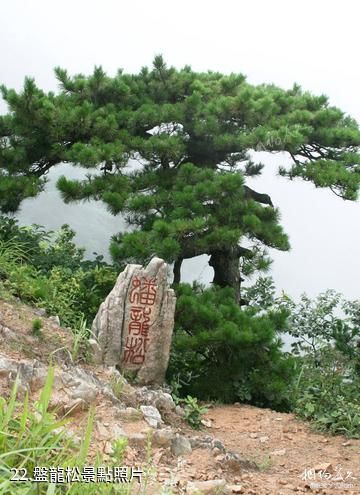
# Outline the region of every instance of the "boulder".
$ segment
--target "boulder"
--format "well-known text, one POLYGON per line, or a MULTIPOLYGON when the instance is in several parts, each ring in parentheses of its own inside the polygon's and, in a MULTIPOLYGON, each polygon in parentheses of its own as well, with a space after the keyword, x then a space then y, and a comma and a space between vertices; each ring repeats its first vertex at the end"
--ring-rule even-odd
POLYGON ((135 373, 138 384, 163 384, 169 358, 169 354, 174 323, 174 317, 176 298, 173 290, 169 288, 167 280, 167 264, 159 258, 153 258, 145 269, 140 265, 128 265, 124 271, 120 274, 113 289, 101 305, 92 325, 92 331, 101 351, 95 345, 91 346, 95 351, 95 360, 104 364, 117 367, 122 371, 130 371, 135 373))

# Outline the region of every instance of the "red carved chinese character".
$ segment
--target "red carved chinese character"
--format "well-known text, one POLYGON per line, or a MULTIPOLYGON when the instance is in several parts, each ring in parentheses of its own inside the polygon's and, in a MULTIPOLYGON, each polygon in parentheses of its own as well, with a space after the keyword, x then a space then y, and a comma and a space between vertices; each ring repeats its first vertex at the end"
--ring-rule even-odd
POLYGON ((144 309, 140 307, 136 307, 132 306, 130 309, 130 319, 134 321, 141 321, 143 310, 144 309))
POLYGON ((123 363, 138 364, 142 364, 145 359, 146 345, 149 339, 145 339, 136 337, 127 337, 126 342, 123 359, 123 363))
POLYGON ((149 306, 153 305, 155 301, 157 289, 156 283, 156 279, 155 278, 151 278, 147 279, 146 277, 143 277, 141 286, 140 291, 140 303, 144 305, 149 306))
POLYGON ((130 294, 129 299, 130 303, 134 303, 138 304, 140 298, 139 289, 141 285, 141 281, 140 278, 135 276, 132 280, 132 289, 130 290, 130 294))
POLYGON ((141 327, 142 325, 140 321, 131 321, 128 326, 129 334, 139 335, 141 331, 141 327))
POLYGON ((149 332, 150 326, 147 322, 143 322, 141 326, 141 328, 140 332, 142 336, 147 337, 149 332))

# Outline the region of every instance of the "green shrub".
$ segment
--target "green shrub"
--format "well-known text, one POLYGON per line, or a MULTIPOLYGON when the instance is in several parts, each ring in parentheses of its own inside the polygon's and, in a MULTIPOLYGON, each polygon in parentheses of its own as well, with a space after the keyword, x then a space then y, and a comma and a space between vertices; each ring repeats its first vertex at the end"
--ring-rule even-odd
POLYGON ((55 266, 60 266, 74 270, 78 268, 83 260, 84 252, 84 248, 78 248, 73 241, 75 233, 68 225, 64 224, 57 232, 51 231, 47 231, 41 226, 36 224, 29 226, 19 226, 16 220, 8 218, 4 216, 0 216, 0 240, 6 242, 12 241, 26 251, 28 262, 38 270, 43 273, 47 273, 55 266))
POLYGON ((234 301, 232 289, 191 287, 185 284, 180 284, 177 289, 177 303, 175 319, 175 330, 168 374, 169 381, 178 383, 179 393, 183 397, 189 395, 205 400, 219 400, 223 402, 232 402, 240 400, 260 406, 271 407, 281 410, 287 410, 290 406, 288 392, 293 375, 293 359, 281 351, 282 344, 276 332, 284 327, 286 313, 281 310, 260 313, 254 308, 241 309, 234 301))
POLYGON ((207 409, 199 404, 197 398, 192 397, 188 395, 186 398, 179 401, 183 405, 184 409, 184 418, 188 423, 191 427, 197 430, 201 428, 201 423, 202 415, 206 413, 207 409))
POLYGON ((315 429, 322 431, 328 431, 333 434, 343 434, 349 437, 360 438, 360 401, 359 397, 360 381, 358 378, 353 380, 347 380, 337 371, 327 368, 323 365, 320 367, 313 367, 312 363, 308 363, 303 365, 305 367, 299 383, 293 394, 294 406, 294 411, 299 417, 311 421, 315 429))
POLYGON ((41 331, 43 324, 41 320, 39 319, 34 319, 32 322, 32 334, 35 336, 40 337, 41 335, 41 331))
POLYGON ((313 300, 303 294, 300 301, 297 305, 286 296, 283 302, 289 312, 288 328, 291 335, 296 339, 293 345, 294 352, 298 355, 297 362, 298 378, 294 384, 290 394, 293 400, 293 410, 299 417, 309 420, 316 429, 334 434, 343 434, 350 437, 360 438, 360 398, 359 394, 360 386, 360 350, 359 346, 360 326, 360 306, 359 301, 347 301, 338 293, 328 290, 313 300))
POLYGON ((0 296, 5 297, 10 296, 17 297, 25 302, 45 308, 50 315, 58 315, 63 326, 78 327, 84 319, 92 321, 101 303, 110 291, 115 283, 117 275, 115 268, 104 262, 101 256, 97 256, 93 261, 83 259, 84 250, 77 248, 73 241, 75 233, 65 224, 58 232, 48 232, 38 225, 27 227, 21 227, 17 225, 16 221, 0 216, 0 296))

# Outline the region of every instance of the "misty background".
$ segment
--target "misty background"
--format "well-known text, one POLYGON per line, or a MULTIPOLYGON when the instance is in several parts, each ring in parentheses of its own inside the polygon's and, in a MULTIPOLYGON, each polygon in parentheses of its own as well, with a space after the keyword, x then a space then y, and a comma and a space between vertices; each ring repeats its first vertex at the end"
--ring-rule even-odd
MULTIPOLYGON (((287 89, 296 82, 314 94, 327 94, 331 103, 360 121, 360 67, 358 61, 358 22, 360 7, 355 0, 344 0, 333 4, 323 0, 295 2, 256 0, 189 1, 173 2, 162 0, 145 1, 85 0, 2 0, 0 18, 0 40, 1 46, 0 83, 20 91, 25 75, 34 77, 38 86, 47 91, 57 91, 58 87, 53 71, 54 66, 66 68, 70 74, 92 72, 95 65, 101 65, 109 75, 114 75, 119 67, 128 72, 138 72, 142 66, 151 64, 155 54, 163 54, 166 62, 179 68, 190 64, 194 70, 244 73, 251 84, 273 83, 287 89)), ((350 299, 358 299, 360 266, 359 253, 360 232, 358 224, 360 209, 359 202, 344 201, 330 192, 299 180, 291 182, 276 175, 278 166, 288 164, 286 153, 273 154, 258 152, 255 156, 266 165, 261 177, 250 179, 247 183, 258 191, 268 193, 281 212, 282 225, 289 236, 292 249, 286 253, 269 250, 274 261, 271 270, 278 292, 282 290, 297 299, 305 290, 311 297, 331 287, 350 299)), ((51 171, 46 191, 34 199, 23 202, 21 210, 17 216, 22 224, 36 223, 55 229, 67 222, 77 233, 77 242, 85 247, 89 255, 95 251, 106 256, 111 235, 123 229, 122 217, 112 217, 101 203, 93 202, 65 205, 56 190, 56 179, 63 174, 80 179, 85 173, 82 169, 68 165, 59 165, 51 171)), ((212 278, 212 269, 207 266, 207 258, 203 256, 186 262, 182 272, 184 281, 200 280, 208 284, 212 278)), ((7 113, 6 104, 0 100, 0 113, 7 113)))

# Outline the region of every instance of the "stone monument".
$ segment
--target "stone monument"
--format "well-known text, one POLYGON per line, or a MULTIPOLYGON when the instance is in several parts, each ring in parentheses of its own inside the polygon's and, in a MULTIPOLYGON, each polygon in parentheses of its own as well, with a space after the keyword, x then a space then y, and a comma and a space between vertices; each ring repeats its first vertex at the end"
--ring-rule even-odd
POLYGON ((131 370, 135 372, 138 383, 143 384, 163 384, 168 363, 173 328, 176 299, 174 291, 170 289, 167 280, 167 265, 161 258, 153 258, 145 269, 140 265, 131 264, 118 276, 115 286, 101 305, 93 322, 92 330, 97 342, 94 354, 95 362, 115 366, 121 371, 131 370))

